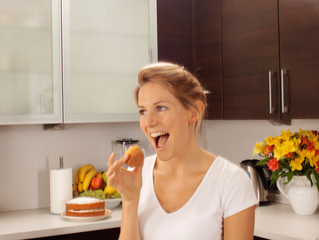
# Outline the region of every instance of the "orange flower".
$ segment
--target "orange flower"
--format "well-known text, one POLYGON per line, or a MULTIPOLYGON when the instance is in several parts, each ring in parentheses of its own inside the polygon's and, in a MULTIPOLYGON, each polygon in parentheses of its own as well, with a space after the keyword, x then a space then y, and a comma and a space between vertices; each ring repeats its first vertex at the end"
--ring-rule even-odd
POLYGON ((274 145, 268 146, 270 145, 266 145, 264 151, 265 156, 267 156, 268 157, 270 153, 272 153, 274 149, 274 145))
POLYGON ((284 156, 290 159, 290 160, 294 158, 294 154, 291 152, 287 154, 284 156))
POLYGON ((278 170, 279 166, 279 163, 276 158, 273 158, 269 159, 269 160, 267 164, 268 168, 272 171, 274 171, 278 170))

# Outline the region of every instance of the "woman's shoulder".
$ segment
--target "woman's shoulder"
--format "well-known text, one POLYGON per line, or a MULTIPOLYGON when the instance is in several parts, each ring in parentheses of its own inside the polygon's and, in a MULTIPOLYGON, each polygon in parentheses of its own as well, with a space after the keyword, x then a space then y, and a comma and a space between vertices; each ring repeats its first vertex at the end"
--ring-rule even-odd
POLYGON ((216 158, 214 162, 214 163, 216 166, 216 167, 229 170, 232 171, 236 171, 241 170, 239 171, 243 170, 238 166, 240 165, 237 165, 233 162, 232 162, 229 160, 221 156, 216 156, 216 158))
POLYGON ((240 166, 233 162, 221 156, 217 156, 214 162, 213 167, 215 172, 219 172, 219 176, 225 176, 227 180, 228 180, 232 179, 236 181, 235 179, 240 180, 245 179, 249 180, 249 178, 247 174, 240 166))

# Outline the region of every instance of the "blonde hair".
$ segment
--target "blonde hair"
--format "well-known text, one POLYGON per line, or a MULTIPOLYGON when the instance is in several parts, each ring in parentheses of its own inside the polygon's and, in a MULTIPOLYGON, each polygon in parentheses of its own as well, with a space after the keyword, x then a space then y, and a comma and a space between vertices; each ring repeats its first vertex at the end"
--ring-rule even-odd
POLYGON ((201 127, 202 123, 206 109, 207 104, 206 95, 208 92, 203 88, 198 79, 182 66, 180 65, 164 62, 160 62, 158 63, 150 64, 141 69, 138 75, 138 85, 135 91, 135 100, 138 105, 138 97, 139 91, 143 85, 149 82, 154 82, 159 84, 168 89, 180 102, 186 109, 191 109, 195 110, 198 115, 198 120, 195 126, 195 132, 196 134, 201 127), (200 100, 204 104, 205 110, 200 114, 194 106, 195 101, 200 100))

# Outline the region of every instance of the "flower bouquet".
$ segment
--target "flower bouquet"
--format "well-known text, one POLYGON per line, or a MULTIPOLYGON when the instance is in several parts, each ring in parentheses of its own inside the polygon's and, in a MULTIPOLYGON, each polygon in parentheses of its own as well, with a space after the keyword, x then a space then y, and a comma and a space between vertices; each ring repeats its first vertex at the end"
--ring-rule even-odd
POLYGON ((295 176, 306 176, 313 186, 313 178, 310 176, 313 175, 316 181, 318 192, 319 190, 319 133, 316 131, 304 130, 300 129, 299 132, 291 133, 289 128, 286 132, 282 130, 282 134, 274 137, 270 136, 263 141, 265 142, 257 142, 253 152, 254 155, 258 155, 262 158, 256 165, 266 165, 272 172, 270 179, 272 185, 281 177, 287 177, 287 183, 295 176))

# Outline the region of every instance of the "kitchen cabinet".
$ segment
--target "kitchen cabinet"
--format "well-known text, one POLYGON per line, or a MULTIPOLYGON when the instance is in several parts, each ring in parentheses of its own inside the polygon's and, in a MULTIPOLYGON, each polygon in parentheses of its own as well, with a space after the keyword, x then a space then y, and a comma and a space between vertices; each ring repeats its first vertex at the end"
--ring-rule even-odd
POLYGON ((258 1, 248 0, 223 0, 222 5, 222 28, 223 50, 223 100, 224 119, 269 119, 277 123, 289 123, 291 119, 314 119, 319 118, 318 96, 319 82, 317 78, 319 72, 319 16, 316 11, 319 7, 319 2, 315 0, 304 1, 300 0, 293 1, 285 0, 258 1))
POLYGON ((223 115, 222 96, 222 62, 221 39, 221 0, 178 0, 174 1, 166 0, 157 0, 157 7, 158 41, 158 61, 168 61, 180 64, 184 66, 198 77, 204 87, 211 93, 207 95, 208 106, 207 119, 222 119, 223 115))
POLYGON ((292 2, 288 0, 255 1, 251 0, 198 0, 178 1, 158 0, 158 59, 182 64, 197 76, 206 89, 210 91, 208 95, 208 119, 268 119, 275 123, 290 123, 291 119, 319 119, 318 95, 319 83, 317 79, 319 72, 319 23, 319 16, 316 12, 319 2, 314 0, 307 1, 297 0, 292 2))
POLYGON ((137 83, 137 73, 141 67, 151 62, 157 61, 156 16, 156 0, 139 1, 81 0, 29 0, 25 1, 13 0, 0 0, 1 12, 0 18, 1 46, 0 67, 0 124, 49 123, 112 122, 117 121, 134 121, 139 119, 134 101, 134 89, 137 83))
POLYGON ((109 229, 101 230, 85 232, 62 235, 54 236, 49 236, 38 238, 31 238, 34 240, 79 240, 96 239, 100 239, 117 240, 119 239, 120 229, 121 228, 113 228, 109 229))
POLYGON ((30 0, 26 1, 14 0, 0 0, 0 79, 0 124, 27 123, 41 123, 62 122, 62 92, 60 46, 60 5, 59 1, 43 0, 30 0))
POLYGON ((194 51, 193 40, 194 16, 193 11, 194 7, 193 4, 193 0, 157 0, 157 14, 158 48, 158 61, 168 61, 174 63, 180 64, 182 65, 192 72, 194 71, 194 51))
POLYGON ((222 69, 222 62, 221 21, 221 0, 196 0, 195 11, 196 17, 195 19, 196 25, 195 35, 196 39, 195 50, 196 48, 195 63, 195 73, 205 88, 210 92, 207 96, 207 114, 206 118, 211 119, 223 119, 223 92, 222 69))
POLYGON ((150 26, 154 25, 156 9, 154 0, 149 1, 141 0, 136 1, 126 0, 121 1, 101 0, 90 1, 86 0, 63 0, 62 14, 63 71, 65 98, 65 123, 83 122, 128 121, 135 121, 139 119, 134 97, 134 90, 137 84, 137 73, 144 65, 157 60, 156 51, 150 51, 156 49, 156 36, 150 34, 150 26))

